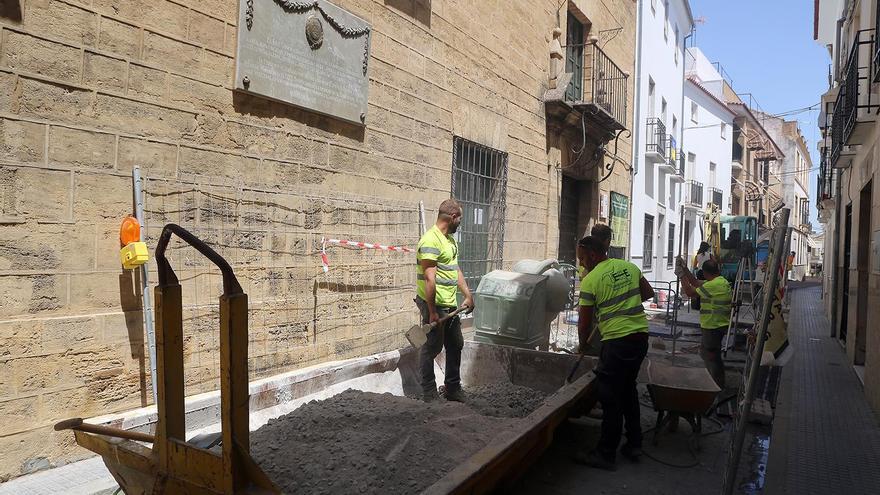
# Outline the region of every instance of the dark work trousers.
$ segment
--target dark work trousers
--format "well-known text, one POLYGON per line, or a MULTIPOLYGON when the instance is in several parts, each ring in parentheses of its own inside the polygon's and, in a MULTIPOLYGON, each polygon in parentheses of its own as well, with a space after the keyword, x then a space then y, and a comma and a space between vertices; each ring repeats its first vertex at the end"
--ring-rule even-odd
POLYGON ((648 333, 641 332, 623 337, 602 342, 599 367, 597 374, 599 400, 602 404, 603 414, 600 439, 597 448, 598 452, 608 460, 613 461, 621 439, 624 422, 626 426, 626 436, 628 444, 634 447, 642 447, 642 435, 640 421, 640 407, 636 385, 639 370, 648 350, 648 333))
POLYGON ((723 391, 725 387, 725 376, 724 363, 722 357, 722 345, 723 339, 728 329, 727 325, 713 329, 702 329, 700 355, 707 369, 717 384, 723 391))
MULTIPOLYGON (((460 369, 461 355, 464 343, 460 318, 455 316, 441 325, 437 325, 427 336, 427 342, 421 347, 419 357, 419 364, 421 384, 424 392, 437 391, 434 370, 434 360, 444 347, 446 352, 445 378, 444 382, 448 390, 461 389, 460 369)), ((415 301, 420 311, 423 324, 429 322, 429 312, 427 303, 418 296, 415 301)), ((457 308, 455 308, 437 306, 436 310, 440 319, 457 308)))

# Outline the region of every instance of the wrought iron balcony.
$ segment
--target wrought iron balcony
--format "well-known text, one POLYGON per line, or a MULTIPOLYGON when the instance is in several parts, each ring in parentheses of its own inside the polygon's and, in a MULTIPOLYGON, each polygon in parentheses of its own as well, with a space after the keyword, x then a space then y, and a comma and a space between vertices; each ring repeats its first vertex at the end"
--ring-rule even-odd
POLYGON ((608 132, 622 131, 627 128, 627 102, 628 74, 618 67, 598 45, 594 39, 585 43, 565 46, 568 56, 576 59, 577 63, 570 63, 566 73, 559 76, 560 87, 546 91, 544 98, 548 115, 556 117, 570 125, 581 125, 582 118, 608 132), (577 113, 576 118, 572 117, 571 113, 577 113))
POLYGON ((721 189, 714 187, 710 187, 709 190, 712 204, 715 204, 719 211, 723 211, 723 192, 721 189))
POLYGON ((685 179, 685 154, 683 150, 679 150, 677 153, 677 160, 678 164, 677 168, 674 173, 670 174, 670 182, 677 183, 683 183, 685 179))
POLYGON ((818 177, 817 178, 817 189, 816 202, 817 208, 822 209, 828 207, 828 201, 834 198, 836 183, 836 175, 835 171, 830 165, 829 157, 827 152, 823 152, 821 158, 818 177))
POLYGON ((851 161, 842 157, 850 157, 855 154, 855 149, 850 147, 862 144, 869 133, 875 112, 870 111, 880 106, 872 101, 870 83, 872 72, 875 42, 873 29, 858 31, 857 33, 842 73, 842 77, 831 120, 831 163, 833 167, 847 167, 851 161), (865 56, 866 51, 871 56, 865 56))
POLYGON ((646 159, 646 161, 656 163, 662 163, 666 161, 667 141, 667 137, 665 125, 660 118, 653 117, 648 119, 647 124, 646 159))
POLYGON ((684 197, 683 204, 686 209, 699 210, 703 208, 703 183, 693 180, 689 180, 685 182, 684 189, 684 197))
POLYGON ((676 141, 673 135, 667 135, 665 147, 666 155, 665 160, 661 162, 659 167, 660 171, 670 174, 676 173, 677 169, 677 165, 678 151, 676 147, 676 141))

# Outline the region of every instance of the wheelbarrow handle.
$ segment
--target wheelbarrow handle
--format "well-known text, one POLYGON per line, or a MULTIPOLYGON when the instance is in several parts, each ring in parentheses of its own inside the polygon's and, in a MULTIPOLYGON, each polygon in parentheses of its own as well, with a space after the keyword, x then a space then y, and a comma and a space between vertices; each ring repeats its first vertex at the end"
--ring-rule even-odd
POLYGON ((137 441, 151 443, 155 442, 155 437, 149 434, 101 425, 90 424, 83 422, 82 418, 73 418, 56 423, 54 427, 55 432, 69 429, 79 431, 127 439, 137 441))

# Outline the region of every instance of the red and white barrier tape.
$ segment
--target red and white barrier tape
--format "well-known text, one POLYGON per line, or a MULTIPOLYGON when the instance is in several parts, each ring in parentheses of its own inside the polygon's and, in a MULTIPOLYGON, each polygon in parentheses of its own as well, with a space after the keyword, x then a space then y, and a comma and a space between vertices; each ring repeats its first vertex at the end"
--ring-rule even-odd
POLYGON ((326 253, 326 248, 327 244, 334 244, 348 247, 379 250, 396 252, 411 253, 415 252, 415 249, 398 246, 389 246, 380 244, 345 240, 322 238, 321 256, 323 272, 327 273, 329 269, 329 260, 326 253))

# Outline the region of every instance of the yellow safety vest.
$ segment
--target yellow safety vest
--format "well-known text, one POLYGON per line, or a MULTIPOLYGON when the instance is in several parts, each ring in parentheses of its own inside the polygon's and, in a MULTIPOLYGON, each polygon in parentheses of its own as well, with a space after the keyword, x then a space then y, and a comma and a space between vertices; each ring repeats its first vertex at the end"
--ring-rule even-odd
POLYGON ((727 280, 723 277, 719 275, 713 279, 705 282, 699 287, 696 290, 700 297, 700 325, 702 329, 715 329, 729 326, 731 307, 731 300, 732 296, 730 286, 727 280))
POLYGON ((444 235, 440 229, 435 225, 420 238, 417 250, 417 296, 426 301, 426 284, 424 270, 420 263, 421 260, 431 260, 437 263, 435 282, 436 291, 435 298, 435 305, 443 307, 457 307, 457 302, 456 298, 458 278, 458 247, 454 238, 449 235, 444 235))
POLYGON ((637 266, 627 261, 618 259, 608 259, 601 262, 584 277, 581 284, 579 306, 595 306, 599 331, 603 341, 620 338, 639 332, 648 332, 648 324, 642 303, 640 285, 641 271, 637 266))

